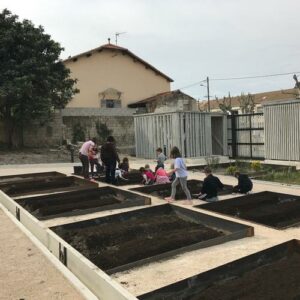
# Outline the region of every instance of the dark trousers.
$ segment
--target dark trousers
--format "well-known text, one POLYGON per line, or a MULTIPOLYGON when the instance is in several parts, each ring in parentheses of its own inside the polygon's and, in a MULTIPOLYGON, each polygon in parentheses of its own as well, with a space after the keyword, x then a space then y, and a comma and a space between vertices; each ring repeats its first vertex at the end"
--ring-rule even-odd
POLYGON ((159 168, 163 168, 164 170, 164 164, 158 163, 160 164, 157 164, 156 168, 155 166, 155 173, 159 168))
POLYGON ((89 178, 89 161, 88 156, 84 155, 83 156, 80 152, 79 157, 79 158, 82 164, 82 176, 87 179, 89 178))
POLYGON ((247 186, 243 187, 238 186, 234 186, 233 191, 234 193, 238 193, 245 194, 252 190, 252 187, 248 186, 247 188, 247 186))
POLYGON ((115 175, 116 165, 116 161, 110 161, 112 162, 107 162, 105 163, 106 171, 106 182, 108 183, 115 184, 116 182, 115 175))

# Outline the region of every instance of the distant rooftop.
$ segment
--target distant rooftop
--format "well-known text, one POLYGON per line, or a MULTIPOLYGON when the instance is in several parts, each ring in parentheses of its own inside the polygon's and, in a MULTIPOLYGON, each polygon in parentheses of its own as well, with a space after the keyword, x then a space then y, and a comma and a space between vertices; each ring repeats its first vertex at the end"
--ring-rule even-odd
MULTIPOLYGON (((297 89, 293 88, 292 89, 288 89, 272 91, 252 94, 254 97, 254 100, 255 104, 261 104, 274 101, 278 101, 280 100, 285 101, 293 99, 295 99, 297 94, 297 89)), ((219 107, 219 103, 222 103, 223 97, 217 100, 215 99, 211 99, 210 102, 210 108, 213 109, 218 109, 219 107)), ((239 107, 240 105, 241 104, 237 101, 240 96, 232 96, 231 99, 231 106, 234 107, 239 107)), ((207 100, 203 101, 202 100, 201 109, 205 110, 207 107, 207 100)), ((228 99, 228 96, 225 97, 228 99)))
POLYGON ((160 93, 155 95, 141 100, 134 103, 129 104, 128 107, 131 108, 142 107, 151 102, 156 101, 163 98, 165 99, 169 99, 174 100, 174 97, 183 97, 188 98, 192 100, 196 100, 194 98, 182 92, 181 90, 177 89, 178 90, 169 91, 160 93))

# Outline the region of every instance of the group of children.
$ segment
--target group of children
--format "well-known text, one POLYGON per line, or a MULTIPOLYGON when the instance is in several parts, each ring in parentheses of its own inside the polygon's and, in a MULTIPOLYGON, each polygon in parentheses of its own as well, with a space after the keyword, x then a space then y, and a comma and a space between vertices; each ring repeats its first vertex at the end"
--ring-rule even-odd
POLYGON ((125 178, 129 171, 129 161, 127 157, 123 158, 121 163, 115 146, 115 141, 113 137, 109 136, 105 144, 100 148, 98 147, 96 137, 90 140, 85 142, 82 146, 79 152, 79 157, 82 163, 82 173, 85 179, 93 179, 96 176, 98 176, 105 171, 106 179, 107 183, 114 183, 119 178, 126 180, 128 180, 125 178), (89 174, 89 168, 91 172, 91 178, 89 174), (118 161, 118 167, 116 166, 118 161))
MULTIPOLYGON (((89 162, 91 169, 91 175, 94 176, 94 168, 96 165, 96 170, 98 174, 105 169, 106 173, 106 179, 108 183, 114 183, 118 179, 127 180, 127 176, 129 172, 129 161, 127 157, 124 157, 121 163, 115 148, 115 142, 113 138, 109 136, 107 143, 104 145, 100 155, 98 148, 95 141, 89 141, 84 144, 80 151, 80 159, 83 165, 83 173, 86 178, 88 171, 88 167, 87 163, 89 162), (101 158, 103 164, 99 163, 101 158)), ((173 147, 170 152, 170 158, 174 159, 174 164, 171 165, 171 170, 167 172, 165 169, 165 162, 167 158, 160 147, 156 150, 157 156, 155 171, 153 172, 148 164, 147 164, 139 169, 142 176, 142 183, 146 185, 172 183, 171 188, 171 196, 164 199, 170 202, 175 201, 175 198, 177 185, 180 184, 187 198, 185 202, 187 204, 192 204, 192 197, 187 185, 187 179, 188 175, 187 168, 179 150, 177 147, 173 147)), ((212 202, 218 200, 218 191, 224 188, 224 186, 218 177, 214 176, 210 168, 205 166, 204 171, 206 176, 204 180, 202 188, 199 194, 195 195, 197 198, 212 202)), ((242 193, 247 193, 252 190, 253 184, 247 175, 236 172, 235 176, 238 180, 238 185, 234 187, 233 192, 242 193)))
MULTIPOLYGON (((179 150, 177 147, 173 147, 170 153, 170 157, 174 159, 174 163, 171 167, 171 171, 167 172, 164 169, 164 163, 166 159, 165 155, 162 152, 161 148, 157 148, 157 165, 155 171, 153 173, 147 164, 144 168, 140 168, 143 178, 144 184, 159 184, 172 182, 171 189, 171 196, 164 199, 170 202, 175 201, 176 189, 177 185, 180 184, 187 198, 184 204, 192 204, 192 197, 187 186, 187 180, 188 174, 186 166, 179 150)), ((218 192, 224 188, 224 186, 220 179, 212 174, 212 170, 208 167, 204 167, 205 178, 200 193, 195 195, 196 198, 210 202, 218 201, 218 192)), ((247 175, 236 172, 235 176, 238 180, 238 185, 233 188, 233 193, 240 193, 244 194, 248 193, 252 190, 253 186, 251 179, 247 175)))
POLYGON ((156 159, 157 164, 154 172, 149 168, 151 167, 147 164, 146 163, 145 167, 141 167, 139 170, 143 178, 143 179, 142 183, 146 185, 169 183, 170 183, 172 179, 172 174, 167 173, 164 168, 164 164, 167 158, 164 153, 163 153, 161 148, 156 149, 157 157, 157 161, 156 159))

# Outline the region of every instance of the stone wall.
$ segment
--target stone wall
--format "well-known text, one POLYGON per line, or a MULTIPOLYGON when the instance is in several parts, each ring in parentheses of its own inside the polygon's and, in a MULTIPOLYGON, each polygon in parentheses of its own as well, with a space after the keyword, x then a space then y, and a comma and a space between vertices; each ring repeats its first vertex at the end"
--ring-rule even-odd
POLYGON ((46 147, 54 147, 62 145, 64 137, 64 133, 65 127, 62 121, 62 116, 60 112, 55 113, 53 118, 51 122, 44 123, 40 121, 35 121, 31 124, 27 125, 24 129, 23 133, 24 147, 35 147, 39 148, 46 147))
MULTIPOLYGON (((44 124, 40 121, 35 121, 27 125, 23 132, 24 146, 29 147, 56 147, 61 145, 65 142, 73 142, 74 138, 74 129, 79 127, 83 131, 85 139, 96 137, 103 140, 107 136, 103 136, 99 130, 104 128, 104 134, 108 132, 115 137, 118 147, 123 153, 134 154, 135 148, 134 123, 133 114, 136 110, 128 109, 120 109, 116 108, 112 109, 101 109, 69 108, 55 113, 52 121, 44 124)), ((5 144, 5 130, 2 124, 0 122, 0 143, 5 144)))
POLYGON ((76 116, 78 117, 70 116, 64 116, 63 121, 65 128, 65 139, 73 142, 75 128, 81 128, 84 133, 85 139, 96 137, 103 141, 108 134, 104 135, 97 131, 97 124, 101 124, 105 126, 116 139, 118 148, 123 152, 131 154, 135 154, 133 152, 135 147, 134 124, 133 116, 76 116))

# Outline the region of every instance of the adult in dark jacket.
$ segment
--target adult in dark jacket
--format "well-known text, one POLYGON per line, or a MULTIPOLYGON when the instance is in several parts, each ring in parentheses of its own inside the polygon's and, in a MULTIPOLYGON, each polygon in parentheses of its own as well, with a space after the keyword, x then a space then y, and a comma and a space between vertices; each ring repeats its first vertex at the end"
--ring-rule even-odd
POLYGON ((101 159, 106 169, 106 182, 108 183, 115 184, 116 180, 115 177, 115 173, 117 162, 120 163, 120 161, 116 148, 115 143, 115 139, 111 136, 109 136, 106 143, 101 147, 101 159))
POLYGON ((235 176, 238 180, 238 185, 234 187, 234 192, 239 193, 245 194, 252 190, 253 186, 253 184, 251 180, 248 176, 249 175, 244 174, 240 174, 240 172, 235 172, 235 176))
POLYGON ((205 200, 209 202, 218 201, 218 191, 222 189, 223 189, 224 186, 218 177, 212 175, 212 171, 209 167, 205 167, 204 170, 206 177, 204 180, 201 192, 199 195, 199 199, 201 199, 205 200))

